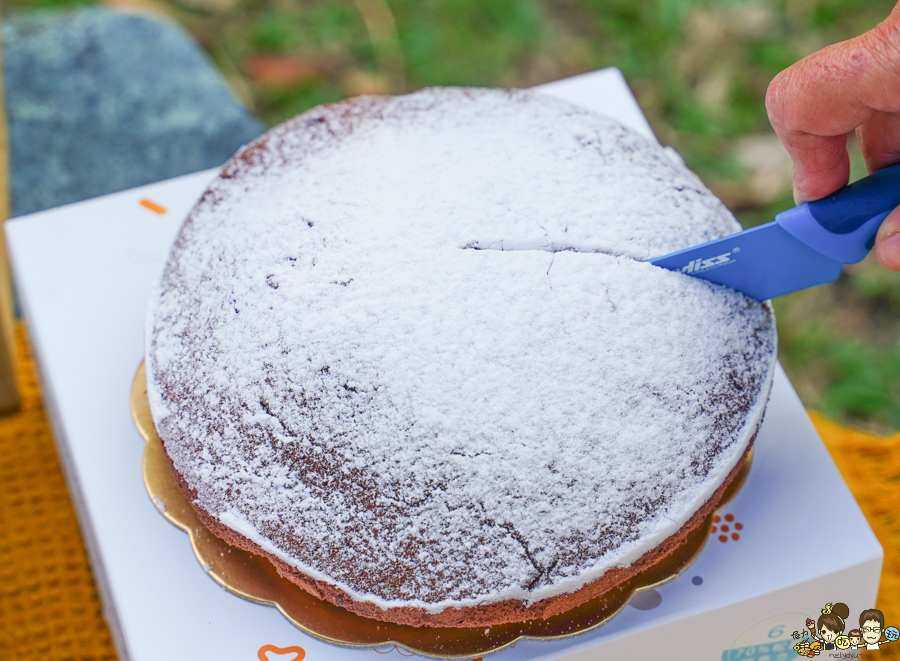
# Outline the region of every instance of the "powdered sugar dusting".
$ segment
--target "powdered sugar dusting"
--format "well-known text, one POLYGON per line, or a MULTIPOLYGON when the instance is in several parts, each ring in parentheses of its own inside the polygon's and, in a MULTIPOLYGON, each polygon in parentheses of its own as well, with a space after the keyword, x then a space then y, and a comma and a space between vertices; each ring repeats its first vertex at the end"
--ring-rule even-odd
POLYGON ((639 262, 735 231, 736 221, 696 179, 654 144, 607 119, 532 93, 445 89, 386 99, 364 99, 312 111, 275 129, 229 164, 192 213, 178 238, 148 320, 148 386, 155 423, 175 464, 208 512, 300 570, 384 607, 416 604, 431 610, 514 598, 532 601, 577 589, 615 565, 626 565, 676 531, 708 499, 742 455, 761 417, 774 366, 774 323, 769 308, 734 292, 639 262))

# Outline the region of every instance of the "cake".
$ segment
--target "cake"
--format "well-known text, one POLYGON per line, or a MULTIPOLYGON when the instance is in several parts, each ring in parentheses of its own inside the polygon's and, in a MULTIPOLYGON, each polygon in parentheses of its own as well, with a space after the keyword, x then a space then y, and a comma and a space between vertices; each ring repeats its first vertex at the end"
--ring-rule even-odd
POLYGON ((397 97, 364 97, 312 110, 271 130, 227 162, 182 226, 149 309, 146 352, 147 383, 153 421, 180 484, 207 527, 228 542, 268 557, 282 574, 313 594, 365 617, 417 626, 483 626, 551 616, 598 597, 669 555, 711 515, 745 459, 762 418, 774 372, 776 338, 772 308, 733 291, 643 261, 739 230, 731 214, 687 169, 657 144, 604 117, 536 92, 440 88, 397 97))

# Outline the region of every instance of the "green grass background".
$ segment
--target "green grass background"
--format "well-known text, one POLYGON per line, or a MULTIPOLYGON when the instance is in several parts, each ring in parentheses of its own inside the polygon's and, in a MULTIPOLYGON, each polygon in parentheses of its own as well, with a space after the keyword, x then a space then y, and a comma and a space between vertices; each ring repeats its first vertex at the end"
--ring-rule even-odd
MULTIPOLYGON (((211 56, 240 98, 270 126, 313 106, 365 92, 398 93, 432 85, 528 86, 608 66, 621 68, 660 140, 678 150, 692 169, 728 203, 745 226, 764 222, 792 204, 786 174, 778 175, 765 194, 754 192, 754 181, 768 168, 747 165, 748 144, 760 144, 777 156, 763 101, 767 84, 777 72, 822 47, 861 34, 885 18, 894 6, 894 0, 115 0, 115 4, 166 14, 188 29, 211 56)), ((881 432, 900 430, 900 275, 882 269, 870 258, 846 271, 839 282, 777 299, 781 359, 806 405, 844 422, 881 432)), ((58 11, 95 2, 88 0, 10 0, 2 6, 5 14, 33 11, 58 11)), ((865 173, 858 153, 853 153, 853 179, 865 173)))

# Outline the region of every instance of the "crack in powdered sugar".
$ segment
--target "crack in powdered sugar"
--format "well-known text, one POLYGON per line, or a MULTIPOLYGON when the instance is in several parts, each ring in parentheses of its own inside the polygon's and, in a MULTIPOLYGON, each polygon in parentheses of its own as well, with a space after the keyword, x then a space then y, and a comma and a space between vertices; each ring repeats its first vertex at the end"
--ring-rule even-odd
POLYGON ((275 129, 228 164, 181 229, 150 313, 148 335, 148 384, 155 424, 176 467, 196 493, 198 506, 302 571, 380 605, 420 605, 431 610, 510 598, 534 600, 573 590, 617 565, 626 565, 676 531, 708 499, 741 457, 760 418, 774 366, 774 322, 769 308, 734 292, 639 262, 730 233, 739 228, 721 204, 659 147, 604 118, 534 93, 448 89, 384 99, 366 98, 311 111, 275 129))

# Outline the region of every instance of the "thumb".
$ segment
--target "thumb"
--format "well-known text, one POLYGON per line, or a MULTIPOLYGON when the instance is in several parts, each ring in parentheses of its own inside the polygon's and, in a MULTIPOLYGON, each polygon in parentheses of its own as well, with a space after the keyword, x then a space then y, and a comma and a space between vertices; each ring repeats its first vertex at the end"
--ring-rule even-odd
POLYGON ((877 234, 874 249, 877 258, 882 265, 891 270, 900 271, 900 208, 893 211, 883 222, 877 234))

